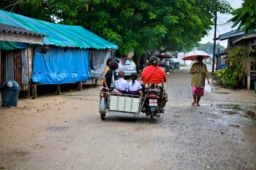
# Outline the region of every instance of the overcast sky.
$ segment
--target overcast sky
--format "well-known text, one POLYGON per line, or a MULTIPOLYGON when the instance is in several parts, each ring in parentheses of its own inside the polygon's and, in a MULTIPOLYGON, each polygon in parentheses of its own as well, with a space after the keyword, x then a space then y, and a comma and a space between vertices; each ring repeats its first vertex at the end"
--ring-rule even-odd
MULTIPOLYGON (((223 34, 232 30, 232 23, 227 23, 229 19, 231 19, 233 16, 229 14, 217 14, 217 26, 216 37, 217 37, 221 34, 223 34)), ((211 42, 213 43, 214 31, 214 26, 211 31, 208 34, 208 35, 203 38, 202 38, 200 43, 204 43, 211 42)), ((243 0, 227 0, 231 5, 234 9, 240 8, 242 5, 243 0)), ((216 43, 217 44, 223 45, 225 47, 227 46, 227 42, 226 40, 222 41, 217 40, 216 43)))

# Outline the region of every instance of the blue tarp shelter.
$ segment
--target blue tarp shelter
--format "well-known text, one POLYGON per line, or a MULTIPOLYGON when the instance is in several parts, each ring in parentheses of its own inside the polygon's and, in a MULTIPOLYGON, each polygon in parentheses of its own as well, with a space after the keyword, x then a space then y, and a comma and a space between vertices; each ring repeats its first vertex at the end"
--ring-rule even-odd
POLYGON ((33 59, 33 66, 31 78, 33 83, 44 84, 61 84, 79 82, 85 81, 91 79, 91 72, 89 58, 89 49, 99 50, 114 49, 118 49, 117 45, 114 44, 79 26, 74 26, 58 24, 39 20, 8 12, 0 9, 0 24, 4 24, 23 28, 30 31, 45 35, 42 43, 39 47, 32 44, 24 44, 15 42, 11 43, 1 42, 5 45, 0 46, 0 50, 11 50, 18 49, 23 50, 26 45, 35 48, 33 59), (47 49, 47 53, 42 53, 42 48, 47 49))

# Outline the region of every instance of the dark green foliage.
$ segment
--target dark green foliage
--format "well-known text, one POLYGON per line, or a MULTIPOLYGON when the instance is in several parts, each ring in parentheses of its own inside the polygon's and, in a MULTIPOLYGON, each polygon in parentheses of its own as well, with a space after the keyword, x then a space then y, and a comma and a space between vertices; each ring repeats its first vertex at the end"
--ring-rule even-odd
POLYGON ((233 48, 228 52, 227 59, 228 57, 227 67, 223 68, 225 69, 218 70, 217 69, 216 74, 219 80, 223 82, 226 86, 234 87, 238 85, 238 77, 246 72, 245 67, 245 62, 248 57, 248 47, 240 46, 238 46, 233 48))
MULTIPOLYGON (((121 54, 126 55, 131 51, 135 51, 136 54, 146 54, 147 51, 163 48, 169 51, 184 50, 189 49, 197 44, 207 33, 213 25, 214 12, 218 11, 222 13, 228 13, 231 9, 226 0, 163 0, 89 0, 25 0, 20 2, 14 7, 5 8, 5 10, 10 11, 38 19, 50 21, 59 21, 64 24, 79 25, 118 45, 121 54)), ((0 4, 0 8, 16 2, 16 0, 1 0, 0 4)))
POLYGON ((228 21, 233 22, 232 28, 238 26, 238 29, 240 29, 248 33, 256 29, 256 4, 255 0, 245 0, 242 6, 242 7, 237 9, 232 12, 233 18, 232 18, 228 21))

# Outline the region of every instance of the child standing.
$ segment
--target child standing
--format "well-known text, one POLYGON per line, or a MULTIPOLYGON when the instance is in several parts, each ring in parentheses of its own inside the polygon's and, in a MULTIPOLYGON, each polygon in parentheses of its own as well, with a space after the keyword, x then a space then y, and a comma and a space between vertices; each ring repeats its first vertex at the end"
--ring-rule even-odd
POLYGON ((118 80, 115 81, 115 89, 116 89, 123 94, 125 94, 128 92, 126 91, 128 88, 128 84, 126 80, 124 80, 125 75, 124 70, 123 72, 122 70, 118 72, 118 80))
POLYGON ((115 89, 114 88, 114 84, 118 77, 117 76, 115 71, 118 67, 118 63, 114 60, 112 60, 109 64, 110 71, 109 69, 103 78, 103 87, 105 87, 106 91, 113 92, 115 92, 120 93, 115 89))
POLYGON ((108 58, 106 62, 106 68, 104 72, 103 76, 103 78, 110 69, 109 66, 109 63, 114 59, 112 58, 108 58))
POLYGON ((131 80, 128 84, 128 89, 130 94, 135 95, 140 95, 140 92, 139 92, 142 88, 141 84, 136 80, 138 76, 137 77, 137 73, 133 73, 131 74, 131 78, 132 82, 131 80))

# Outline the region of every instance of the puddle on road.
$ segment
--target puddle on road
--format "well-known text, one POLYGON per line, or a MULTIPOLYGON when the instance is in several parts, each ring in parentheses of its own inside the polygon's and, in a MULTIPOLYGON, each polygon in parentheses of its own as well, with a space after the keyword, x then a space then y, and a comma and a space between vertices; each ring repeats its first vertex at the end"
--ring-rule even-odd
POLYGON ((224 92, 218 91, 220 92, 215 92, 213 93, 220 94, 229 94, 229 92, 224 92))
MULTIPOLYGON (((234 148, 234 152, 231 153, 242 153, 246 155, 250 155, 247 162, 251 162, 256 155, 256 141, 255 143, 256 122, 253 118, 245 117, 247 110, 251 110, 251 112, 247 114, 253 115, 252 111, 253 112, 256 113, 256 107, 249 104, 243 103, 235 104, 237 103, 223 103, 219 102, 219 104, 212 103, 202 104, 206 107, 196 107, 188 106, 184 107, 174 106, 171 111, 172 115, 171 120, 176 122, 170 122, 171 127, 173 133, 177 132, 176 128, 179 129, 180 136, 186 136, 186 131, 189 136, 187 129, 191 128, 192 130, 196 132, 198 127, 198 134, 202 135, 207 136, 207 140, 213 143, 212 147, 219 148, 234 148), (188 115, 192 115, 192 118, 183 118, 188 115), (193 121, 198 120, 196 124, 193 121)), ((179 141, 186 142, 184 138, 180 137, 179 141)), ((191 141, 197 144, 195 140, 191 141)), ((256 169, 254 168, 247 168, 250 169, 256 169)), ((214 169, 220 169, 219 167, 214 169)), ((205 148, 201 145, 204 150, 205 148)))
MULTIPOLYGON (((256 107, 251 106, 247 106, 239 104, 201 104, 201 106, 210 106, 213 108, 214 112, 225 115, 229 115, 231 116, 236 115, 241 117, 245 117, 249 118, 253 120, 256 120, 256 107)), ((177 107, 172 107, 172 112, 176 114, 172 115, 173 117, 178 118, 192 116, 190 115, 182 115, 183 112, 184 114, 184 109, 180 109, 182 108, 175 106, 177 107)), ((200 107, 195 107, 197 106, 188 108, 189 112, 192 113, 197 112, 200 107)))
MULTIPOLYGON (((236 104, 201 104, 201 106, 210 106, 215 113, 222 115, 229 115, 231 116, 236 115, 242 117, 248 118, 252 120, 256 120, 256 107, 248 105, 236 104)), ((192 116, 190 115, 183 115, 183 113, 186 113, 186 111, 183 111, 185 110, 179 107, 175 106, 173 107, 172 108, 172 113, 174 113, 173 117, 178 118, 192 116)), ((201 107, 197 107, 196 106, 187 108, 188 113, 191 113, 198 112, 198 108, 200 110, 201 107)), ((205 112, 204 110, 202 113, 205 112)))
POLYGON ((176 118, 180 118, 182 116, 178 115, 171 115, 176 118))
POLYGON ((228 115, 232 115, 239 114, 239 112, 232 110, 221 110, 221 113, 228 114, 228 115))
POLYGON ((46 128, 46 130, 53 131, 63 131, 69 129, 69 127, 67 126, 53 126, 46 128))
POLYGON ((237 125, 234 125, 230 124, 232 125, 228 125, 234 127, 235 128, 239 128, 241 126, 237 125))
POLYGON ((247 107, 236 104, 213 104, 212 106, 216 108, 222 109, 226 109, 239 110, 246 110, 246 108, 247 107))
POLYGON ((256 120, 256 111, 254 107, 250 106, 246 106, 235 104, 211 104, 211 106, 219 110, 215 110, 219 113, 227 115, 236 115, 247 118, 251 119, 252 121, 255 120, 256 120))

